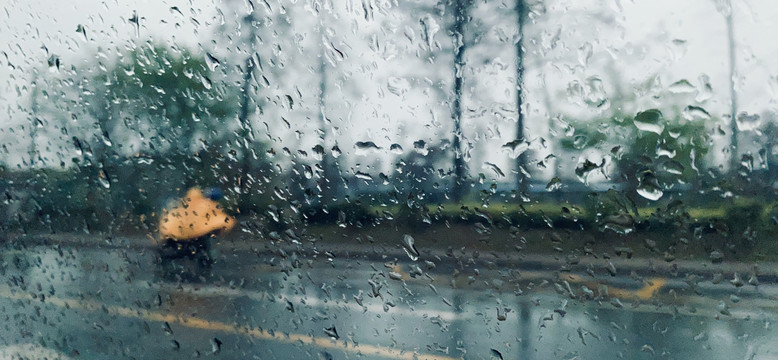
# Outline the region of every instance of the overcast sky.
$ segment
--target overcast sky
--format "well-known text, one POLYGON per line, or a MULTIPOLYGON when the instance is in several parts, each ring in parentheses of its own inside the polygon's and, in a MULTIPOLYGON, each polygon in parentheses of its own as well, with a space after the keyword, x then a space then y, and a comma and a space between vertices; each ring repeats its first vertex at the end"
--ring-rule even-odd
MULTIPOLYGON (((641 92, 648 79, 657 78, 659 97, 649 93, 639 101, 640 108, 659 107, 672 101, 703 106, 716 117, 729 113, 728 47, 725 22, 714 0, 597 1, 549 0, 533 25, 528 25, 526 82, 530 138, 551 138, 547 118, 560 111, 584 117, 597 114, 564 95, 571 84, 595 77, 603 79, 606 97, 614 92, 613 74, 620 76, 619 87, 628 92, 641 92), (668 93, 669 85, 684 78, 696 87, 691 95, 668 93), (709 99, 699 94, 701 75, 709 76, 713 91, 709 99), (554 100, 550 110, 544 93, 554 100), (543 43, 554 44, 544 50, 543 43)), ((420 69, 432 68, 444 87, 450 85, 450 63, 443 56, 430 65, 419 58, 424 13, 408 12, 408 6, 393 7, 391 2, 375 1, 376 12, 366 20, 361 1, 336 2, 333 11, 323 20, 312 15, 310 1, 299 0, 286 4, 288 16, 300 19, 291 30, 303 40, 298 44, 315 44, 317 22, 324 21, 330 32, 330 38, 345 54, 345 58, 330 68, 333 93, 327 98, 338 143, 357 167, 371 162, 353 153, 353 143, 370 139, 387 151, 392 143, 400 143, 407 151, 415 140, 451 137, 444 104, 430 104, 431 94, 422 82, 416 82, 420 69)), ((99 50, 110 56, 131 43, 149 39, 210 50, 230 47, 213 38, 215 30, 225 18, 217 10, 233 9, 219 0, 165 1, 8 0, 0 8, 0 127, 0 140, 10 151, 3 160, 13 165, 20 163, 29 142, 19 126, 29 123, 29 85, 32 68, 45 68, 51 55, 58 56, 64 69, 81 66, 99 50), (135 11, 140 19, 140 27, 129 21, 135 11)), ((484 39, 468 53, 467 85, 465 135, 475 154, 470 171, 479 172, 484 161, 510 168, 510 157, 485 158, 501 151, 499 146, 514 139, 510 110, 503 120, 477 114, 497 113, 513 104, 513 48, 499 38, 515 36, 515 25, 510 15, 511 1, 479 2, 473 13, 484 39)), ((778 32, 778 7, 773 0, 735 1, 734 16, 738 68, 736 81, 740 112, 761 113, 774 109, 778 82, 778 45, 770 35, 778 32)), ((285 49, 290 71, 301 71, 287 78, 303 89, 316 87, 312 72, 299 69, 314 69, 319 50, 315 47, 302 49, 285 49)), ((317 141, 313 133, 317 126, 300 122, 278 134, 279 141, 292 141, 295 130, 313 136, 282 146, 308 148, 317 141)), ((445 49, 451 46, 443 23, 433 38, 445 49)), ((304 107, 315 109, 313 92, 303 95, 304 107)), ((539 152, 554 153, 553 146, 539 152)), ((265 116, 281 116, 270 110, 265 116)))

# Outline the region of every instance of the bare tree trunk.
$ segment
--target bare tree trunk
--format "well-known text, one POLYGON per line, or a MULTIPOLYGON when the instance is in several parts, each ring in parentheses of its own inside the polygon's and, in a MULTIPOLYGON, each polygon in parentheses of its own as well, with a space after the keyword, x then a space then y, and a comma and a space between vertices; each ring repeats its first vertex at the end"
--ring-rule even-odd
MULTIPOLYGON (((516 139, 521 140, 525 140, 525 129, 523 109, 524 97, 524 51, 523 46, 524 34, 523 30, 526 12, 526 5, 524 0, 517 0, 516 11, 519 39, 516 44, 516 85, 517 93, 516 97, 517 111, 517 128, 516 139)), ((517 157, 517 188, 520 194, 526 194, 529 187, 528 180, 525 173, 526 169, 526 151, 517 157)))
POLYGON ((320 51, 319 67, 319 90, 318 99, 319 103, 318 120, 321 133, 321 139, 320 144, 322 152, 320 179, 321 195, 321 202, 324 204, 335 201, 338 194, 338 188, 340 184, 337 161, 327 149, 327 138, 328 132, 326 129, 327 125, 326 108, 326 97, 328 90, 327 82, 328 83, 326 62, 323 44, 320 51))
POLYGON ((35 160, 38 151, 36 142, 37 140, 37 123, 39 107, 38 101, 39 91, 39 84, 37 84, 38 74, 36 71, 33 75, 32 82, 31 107, 30 135, 30 144, 28 150, 30 161, 29 165, 32 170, 34 168, 35 160))
POLYGON ((454 9, 454 27, 453 31, 454 51, 454 96, 452 114, 454 122, 454 136, 452 145, 454 152, 454 157, 453 161, 454 169, 454 182, 452 192, 452 200, 455 202, 460 202, 464 196, 465 190, 465 182, 466 170, 462 145, 463 134, 462 129, 462 110, 463 74, 465 63, 464 56, 466 49, 466 44, 464 38, 464 27, 467 21, 470 0, 455 0, 454 9))
POLYGON ((249 108, 251 101, 251 81, 253 73, 256 67, 254 47, 256 35, 253 12, 246 17, 246 22, 250 30, 250 53, 245 62, 245 70, 242 81, 240 112, 239 113, 239 121, 241 125, 241 136, 244 146, 242 157, 239 183, 241 192, 238 206, 240 215, 247 215, 251 208, 250 189, 249 183, 251 166, 252 138, 252 127, 249 118, 249 108))
POLYGON ((739 167, 738 150, 738 143, 737 112, 737 95, 735 87, 736 67, 736 48, 734 36, 733 15, 734 10, 732 6, 732 0, 728 1, 728 9, 725 10, 725 18, 727 27, 728 37, 729 63, 729 82, 731 101, 730 100, 731 132, 731 142, 730 146, 731 150, 730 167, 730 171, 733 173, 737 171, 739 167))

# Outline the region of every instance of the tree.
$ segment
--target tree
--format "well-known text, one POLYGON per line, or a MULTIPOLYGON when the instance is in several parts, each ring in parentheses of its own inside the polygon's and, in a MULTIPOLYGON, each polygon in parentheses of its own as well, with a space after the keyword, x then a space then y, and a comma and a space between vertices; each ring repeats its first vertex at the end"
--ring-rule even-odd
MULTIPOLYGON (((516 12, 518 32, 518 40, 516 43, 516 99, 517 121, 516 140, 525 140, 524 125, 524 115, 523 111, 524 99, 524 25, 526 20, 527 12, 527 5, 524 0, 516 0, 516 12)), ((517 188, 521 194, 525 194, 528 190, 528 183, 526 175, 526 153, 523 152, 517 156, 517 188)))
POLYGON ((727 29, 728 41, 729 69, 730 112, 730 129, 731 133, 730 148, 730 172, 735 173, 739 169, 738 146, 737 107, 738 109, 736 85, 735 83, 736 71, 736 47, 734 35, 734 28, 733 15, 734 9, 730 0, 718 1, 716 3, 718 10, 724 17, 727 29))
MULTIPOLYGON (((68 144, 62 147, 77 147, 83 159, 76 170, 94 182, 96 191, 91 202, 108 202, 106 209, 130 209, 136 213, 145 213, 163 205, 159 199, 180 194, 187 186, 220 186, 232 190, 240 177, 235 149, 244 143, 236 120, 238 113, 238 88, 234 83, 215 81, 213 60, 208 54, 183 48, 146 42, 116 56, 115 60, 96 60, 94 66, 88 66, 63 83, 70 84, 62 89, 61 97, 47 101, 50 106, 39 109, 37 116, 54 117, 73 104, 72 115, 80 126, 70 126, 68 144)), ((253 168, 260 169, 265 162, 261 156, 251 160, 253 168)), ((74 123, 69 119, 61 118, 62 125, 74 123)))
POLYGON ((612 182, 626 184, 627 190, 636 192, 644 198, 653 201, 657 200, 663 196, 664 190, 675 184, 682 185, 694 182, 699 177, 699 169, 703 168, 703 159, 709 148, 706 126, 706 119, 686 119, 679 115, 680 111, 667 111, 675 114, 667 118, 659 109, 649 109, 632 116, 616 112, 602 121, 589 121, 572 124, 575 129, 574 135, 563 140, 561 145, 568 150, 598 149, 609 157, 614 167, 611 174, 604 168, 605 164, 586 163, 578 166, 575 173, 584 178, 592 171, 598 169, 612 176, 612 182))
POLYGON ((467 47, 467 43, 465 39, 465 26, 469 19, 469 11, 472 4, 472 0, 455 0, 448 5, 453 8, 454 18, 452 29, 453 50, 454 54, 453 66, 454 78, 452 114, 454 127, 454 131, 452 144, 454 155, 453 161, 454 171, 454 179, 452 193, 452 200, 455 202, 460 202, 466 190, 465 185, 466 167, 462 145, 463 136, 462 127, 462 106, 464 74, 465 61, 464 57, 467 47))

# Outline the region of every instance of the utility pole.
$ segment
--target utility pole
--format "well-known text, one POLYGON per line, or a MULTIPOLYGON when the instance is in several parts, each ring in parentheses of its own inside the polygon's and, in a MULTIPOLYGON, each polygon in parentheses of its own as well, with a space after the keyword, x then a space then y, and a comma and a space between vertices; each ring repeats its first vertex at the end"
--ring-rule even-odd
POLYGON ((249 54, 245 61, 241 92, 239 119, 241 126, 241 140, 243 144, 243 152, 241 162, 241 168, 239 181, 240 189, 238 209, 241 215, 247 215, 252 207, 250 196, 250 188, 251 154, 253 150, 253 132, 249 116, 249 107, 251 104, 251 83, 253 74, 257 66, 255 58, 256 27, 254 13, 253 11, 244 18, 244 23, 249 27, 249 54))
POLYGON ((466 43, 464 33, 464 27, 468 19, 468 9, 470 5, 470 0, 454 0, 454 27, 453 31, 454 51, 454 96, 452 114, 454 125, 454 134, 452 146, 454 153, 453 166, 454 164, 454 182, 452 192, 452 200, 457 203, 461 201, 464 195, 466 170, 462 145, 463 134, 462 127, 462 112, 463 80, 465 63, 464 56, 466 49, 466 43))
MULTIPOLYGON (((524 25, 526 13, 526 5, 524 0, 517 0, 516 11, 519 38, 515 45, 516 49, 516 96, 517 124, 516 139, 520 141, 525 141, 525 121, 523 112, 524 92, 524 50, 523 46, 524 34, 524 25)), ((529 186, 527 177, 525 173, 526 159, 526 152, 522 152, 517 158, 517 188, 520 197, 527 193, 529 186)))
POLYGON ((724 11, 725 19, 727 27, 728 39, 729 61, 729 80, 730 94, 731 140, 730 149, 731 147, 730 170, 733 174, 738 170, 739 166, 738 151, 738 138, 737 117, 737 93, 735 88, 736 72, 736 48, 734 35, 733 14, 734 10, 731 0, 727 1, 727 7, 724 11))

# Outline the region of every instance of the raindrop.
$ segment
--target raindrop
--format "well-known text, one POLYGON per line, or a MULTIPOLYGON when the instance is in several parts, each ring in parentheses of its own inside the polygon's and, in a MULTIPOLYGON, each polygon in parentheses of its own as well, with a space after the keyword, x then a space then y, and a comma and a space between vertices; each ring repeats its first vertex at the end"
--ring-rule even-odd
POLYGON ((730 279, 730 283, 736 287, 741 287, 745 284, 741 277, 739 273, 735 272, 731 281, 730 279))
POLYGON ((429 152, 426 142, 423 140, 418 140, 413 143, 414 149, 416 152, 423 156, 426 156, 429 152))
POLYGON ((593 47, 591 43, 587 42, 586 41, 578 50, 578 59, 579 63, 583 66, 587 66, 590 58, 591 58, 593 51, 593 47))
POLYGON ((403 149, 401 145, 395 143, 390 146, 390 152, 391 152, 398 155, 402 154, 404 150, 403 149))
POLYGON ((749 114, 745 112, 742 112, 737 115, 736 121, 738 130, 743 131, 753 131, 758 129, 762 122, 760 116, 757 114, 749 114))
POLYGON ((200 78, 201 82, 205 89, 210 90, 212 87, 212 82, 207 76, 200 74, 200 78))
POLYGON ((673 160, 669 160, 671 161, 667 161, 662 164, 662 169, 666 172, 673 175, 682 175, 685 170, 685 168, 680 162, 673 160))
POLYGON ((387 88, 389 92, 397 96, 401 96, 408 92, 411 86, 410 82, 406 79, 398 77, 390 77, 387 81, 387 88))
POLYGON ((495 164, 489 162, 485 162, 485 167, 492 170, 494 172, 500 177, 505 177, 505 175, 503 171, 495 164))
POLYGON ((705 74, 701 74, 698 79, 700 86, 701 90, 700 90, 694 100, 699 103, 703 102, 709 99, 713 96, 713 92, 712 87, 709 76, 705 74))
POLYGON ((546 186, 546 191, 551 192, 557 190, 561 188, 563 184, 562 180, 558 177, 553 177, 546 186))
POLYGON ((591 172, 604 166, 605 160, 599 165, 596 164, 587 159, 583 163, 577 166, 575 170, 575 173, 582 182, 587 183, 589 176, 591 172))
POLYGON ((372 176, 368 174, 363 172, 358 171, 355 173, 355 177, 366 181, 373 181, 373 180, 372 176))
POLYGON ((507 314, 510 310, 510 309, 500 306, 498 306, 496 307, 497 311, 497 320, 500 321, 505 321, 507 318, 507 314))
POLYGON ((132 14, 128 21, 134 25, 134 28, 136 37, 139 36, 140 21, 140 17, 138 15, 136 10, 133 10, 132 14))
POLYGON ((723 301, 720 301, 717 307, 717 309, 721 315, 729 316, 731 314, 729 310, 729 306, 722 300, 723 301))
POLYGON ((666 143, 662 142, 658 144, 655 150, 658 157, 661 156, 665 156, 669 158, 673 158, 676 156, 677 152, 676 150, 666 143))
POLYGON ((50 72, 55 72, 60 70, 61 63, 60 58, 58 55, 57 55, 52 54, 47 60, 50 72))
MULTIPOLYGON (((332 43, 333 42, 328 41, 324 41, 323 43, 325 48, 328 50, 328 54, 332 55, 336 61, 343 61, 345 58, 345 54, 332 43)), ((330 62, 334 65, 335 65, 333 61, 331 59, 330 62)))
POLYGON ((211 341, 212 354, 216 354, 220 352, 222 343, 218 338, 212 338, 211 341))
POLYGON ((695 86, 685 79, 680 80, 675 82, 668 87, 668 92, 675 94, 686 94, 695 92, 696 90, 695 86))
POLYGON ((435 35, 440 29, 440 27, 435 20, 430 14, 426 14, 420 21, 422 28, 422 37, 424 41, 427 46, 427 50, 433 50, 434 40, 435 35))
POLYGON ((363 156, 368 154, 368 153, 376 151, 381 149, 381 148, 371 141, 366 141, 368 142, 356 142, 355 146, 356 148, 356 155, 360 155, 363 156))
POLYGON ((221 65, 221 62, 215 57, 211 54, 210 53, 206 53, 206 58, 205 56, 206 63, 210 71, 214 71, 217 67, 221 65))
POLYGON ((331 152, 333 157, 336 158, 340 157, 340 156, 342 153, 340 149, 337 145, 336 145, 331 148, 331 152))
POLYGON ((503 360, 503 356, 502 355, 499 351, 494 349, 490 349, 491 355, 491 359, 499 360, 503 360))
POLYGON ((419 258, 419 253, 415 246, 415 240, 411 235, 405 234, 402 239, 402 246, 404 250, 408 256, 412 261, 417 261, 419 258))
POLYGON ((573 147, 578 150, 580 150, 587 146, 586 145, 588 141, 588 137, 583 135, 579 135, 574 138, 573 145, 573 147))
POLYGON ((101 138, 102 141, 105 146, 110 147, 112 146, 112 142, 109 135, 107 131, 103 131, 101 138))
POLYGON ((652 132, 657 134, 661 134, 663 130, 663 117, 660 111, 655 109, 651 109, 643 112, 640 112, 635 116, 634 123, 637 128, 642 131, 652 132))
POLYGON ((78 24, 77 27, 76 32, 82 34, 84 38, 84 40, 88 40, 86 32, 86 28, 82 24, 78 24))
POLYGON ((110 178, 107 173, 104 169, 100 169, 98 173, 98 180, 101 186, 106 189, 110 188, 110 178))
POLYGON ((335 340, 337 340, 339 339, 339 335, 338 334, 335 326, 331 326, 333 327, 326 328, 325 327, 324 332, 329 336, 335 340))
POLYGON ((312 149, 314 159, 318 161, 322 161, 324 156, 324 151, 325 153, 324 147, 321 145, 315 145, 312 149))
POLYGON ((706 109, 696 106, 690 105, 686 107, 682 110, 682 115, 685 119, 690 120, 696 120, 698 119, 703 120, 707 120, 711 118, 710 113, 706 109))
POLYGON ((513 159, 517 158, 529 149, 529 143, 519 139, 517 139, 507 143, 502 146, 503 149, 507 149, 509 152, 509 156, 513 159))
POLYGON ((639 174, 639 182, 638 186, 636 190, 638 194, 645 198, 649 200, 655 201, 659 199, 663 196, 663 191, 660 186, 653 172, 649 170, 646 170, 639 174))
POLYGON ((181 16, 185 16, 184 15, 180 9, 176 6, 172 6, 174 7, 170 7, 169 10, 172 13, 177 13, 181 16))

